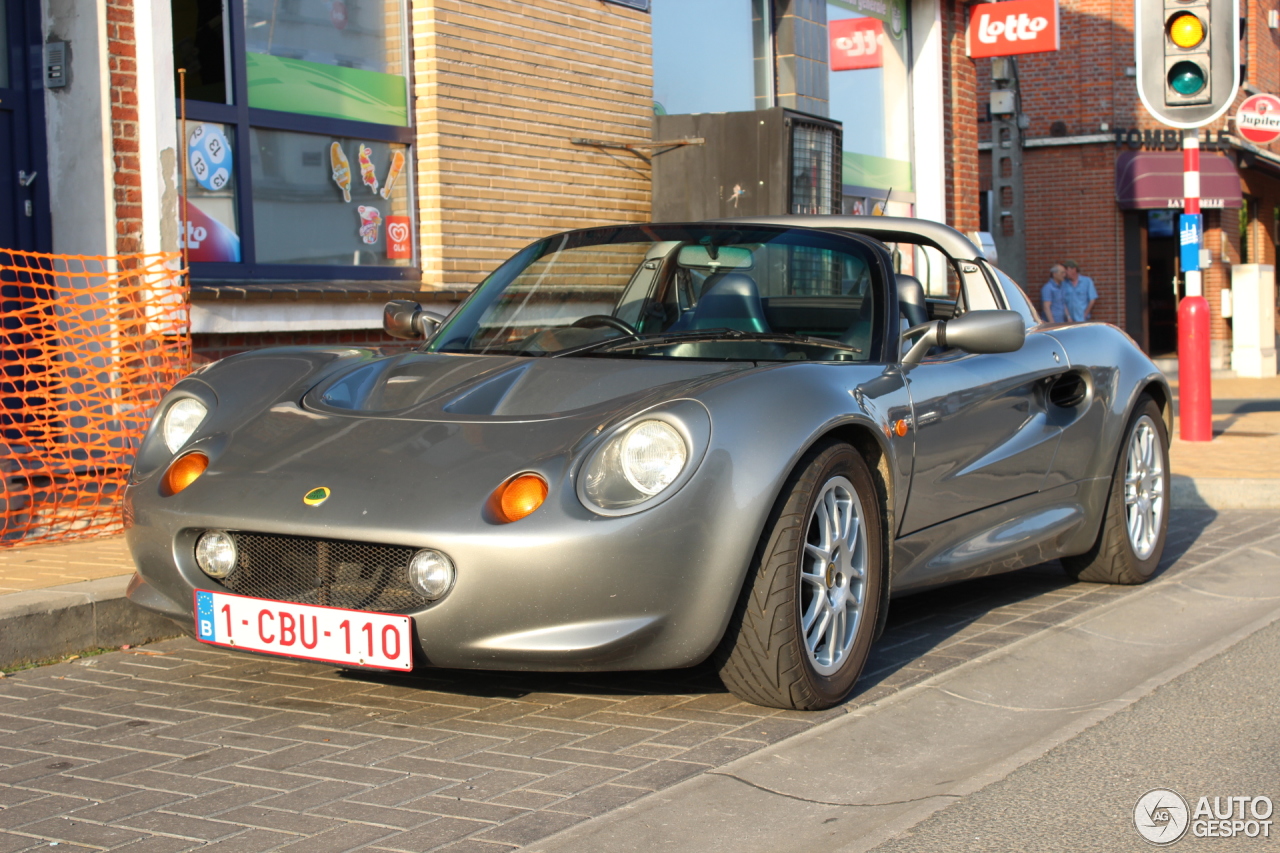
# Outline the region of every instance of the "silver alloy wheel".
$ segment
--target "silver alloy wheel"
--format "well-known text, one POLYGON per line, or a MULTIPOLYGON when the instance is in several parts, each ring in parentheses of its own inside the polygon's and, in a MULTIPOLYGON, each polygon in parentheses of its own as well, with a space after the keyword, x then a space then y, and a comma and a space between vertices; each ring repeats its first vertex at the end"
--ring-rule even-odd
POLYGON ((1129 541, 1136 557, 1140 560, 1148 560, 1156 546, 1166 506, 1165 476, 1163 450, 1157 428, 1150 415, 1143 415, 1136 423, 1131 433, 1126 456, 1125 487, 1125 509, 1129 541))
POLYGON ((801 629, 809 659, 818 674, 833 675, 845 661, 857 635, 863 612, 867 562, 864 512, 853 483, 844 477, 836 475, 827 481, 818 495, 805 528, 805 541, 801 565, 801 584, 800 595, 801 629))

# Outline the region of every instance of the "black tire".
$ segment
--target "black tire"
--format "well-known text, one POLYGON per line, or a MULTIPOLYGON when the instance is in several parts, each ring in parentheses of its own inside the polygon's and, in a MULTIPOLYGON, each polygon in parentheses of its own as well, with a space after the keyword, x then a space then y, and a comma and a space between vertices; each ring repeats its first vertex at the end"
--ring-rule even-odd
MULTIPOLYGON (((867 464, 858 452, 847 444, 835 443, 817 447, 804 457, 787 482, 765 528, 736 609, 714 659, 723 683, 735 696, 758 705, 797 710, 819 710, 840 703, 851 691, 865 664, 877 627, 884 573, 882 507, 867 464), (828 494, 843 496, 850 485, 857 501, 848 504, 860 512, 861 528, 851 554, 837 549, 824 574, 826 587, 813 583, 819 558, 806 554, 806 543, 822 519, 817 499, 828 494), (810 607, 844 614, 842 618, 848 651, 833 650, 831 643, 811 653, 801 622, 810 607), (861 592, 856 618, 848 616, 848 601, 855 588, 861 592), (844 604, 832 611, 827 603, 833 595, 844 604), (824 666, 819 660, 824 653, 832 656, 824 666), (860 564, 862 577, 857 579, 854 562, 860 564), (809 568, 808 581, 801 579, 804 566, 809 568), (847 566, 848 575, 834 567, 847 566)), ((832 627, 831 637, 842 632, 832 627)))
POLYGON ((1170 486, 1169 467, 1169 442, 1166 428, 1159 407, 1149 396, 1143 395, 1137 402, 1121 441, 1100 532, 1093 546, 1084 554, 1062 558, 1063 567, 1071 577, 1081 581, 1133 585, 1145 583, 1154 575, 1162 555, 1168 527, 1170 486), (1140 428, 1148 428, 1155 440, 1153 456, 1161 465, 1160 504, 1151 550, 1145 556, 1137 551, 1130 536, 1126 484, 1131 446, 1140 428))

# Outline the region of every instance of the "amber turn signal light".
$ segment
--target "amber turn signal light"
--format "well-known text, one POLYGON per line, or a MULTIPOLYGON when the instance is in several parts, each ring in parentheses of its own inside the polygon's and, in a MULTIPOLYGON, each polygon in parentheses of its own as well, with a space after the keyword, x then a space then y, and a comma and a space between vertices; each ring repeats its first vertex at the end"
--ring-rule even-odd
POLYGON ((163 480, 163 491, 166 496, 171 496, 185 489, 201 476, 208 466, 210 460, 203 453, 193 452, 180 457, 173 462, 166 471, 163 480))
POLYGON ((548 486, 545 480, 538 475, 525 473, 511 479, 497 490, 494 495, 493 507, 498 520, 504 523, 514 522, 527 516, 539 508, 545 500, 548 493, 548 486))

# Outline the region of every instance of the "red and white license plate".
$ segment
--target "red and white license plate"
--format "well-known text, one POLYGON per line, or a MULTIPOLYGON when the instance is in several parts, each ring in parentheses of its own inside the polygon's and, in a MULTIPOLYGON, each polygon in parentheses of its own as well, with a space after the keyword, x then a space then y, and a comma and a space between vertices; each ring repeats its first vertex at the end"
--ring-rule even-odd
POLYGON ((240 649, 355 666, 407 671, 413 667, 412 622, 409 616, 369 612, 276 601, 202 590, 195 590, 196 637, 203 642, 240 649))

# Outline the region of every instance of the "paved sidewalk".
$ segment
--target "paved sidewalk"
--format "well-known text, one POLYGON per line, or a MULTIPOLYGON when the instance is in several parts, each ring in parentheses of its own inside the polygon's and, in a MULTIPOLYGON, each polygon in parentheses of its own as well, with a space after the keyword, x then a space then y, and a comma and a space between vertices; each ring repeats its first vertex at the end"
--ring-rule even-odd
MULTIPOLYGON (((1240 570, 1263 565, 1233 557, 1275 529, 1275 513, 1175 513, 1162 583, 1139 589, 1071 582, 1054 563, 896 601, 856 696, 843 707, 812 715, 747 706, 725 692, 708 667, 652 673, 558 674, 431 671, 412 677, 342 673, 324 664, 270 660, 178 640, 21 672, 0 684, 0 851, 95 848, 176 853, 218 843, 226 852, 289 848, 311 853, 359 848, 410 853, 505 853, 601 815, 639 811, 641 801, 686 779, 696 780, 777 744, 806 748, 877 703, 905 696, 940 674, 971 668, 994 653, 1010 660, 1029 637, 1052 651, 1075 621, 1201 576, 1216 563, 1240 570)), ((1122 671, 1110 650, 1101 667, 1091 655, 1066 668, 1059 661, 1028 661, 1015 681, 1028 689, 1086 671, 1098 685, 1122 671)), ((781 826, 789 837, 768 849, 819 852, 800 833, 842 831, 841 825, 773 824, 762 814, 745 814, 735 832, 781 826)), ((1208 587, 1210 607, 1193 624, 1217 624, 1207 617, 1252 606, 1227 596, 1234 590, 1208 587)), ((1161 601, 1134 625, 1143 629, 1184 612, 1161 601)), ((632 849, 716 850, 691 836, 672 845, 632 845, 632 849)), ((706 831, 724 816, 694 807, 686 814, 706 831)), ((841 769, 851 781, 865 772, 857 753, 841 769)), ((628 845, 598 844, 590 849, 618 853, 628 845)), ((1195 638, 1178 636, 1178 649, 1195 638)))
POLYGON ((126 548, 123 536, 112 536, 62 544, 0 549, 0 595, 15 592, 41 589, 133 573, 135 568, 126 548))
MULTIPOLYGON (((1214 379, 1212 385, 1214 406, 1213 427, 1215 436, 1212 442, 1184 442, 1178 436, 1178 425, 1176 421, 1170 449, 1174 473, 1191 477, 1280 479, 1280 376, 1266 379, 1214 379)), ((1173 391, 1178 394, 1178 383, 1172 381, 1173 391)))

